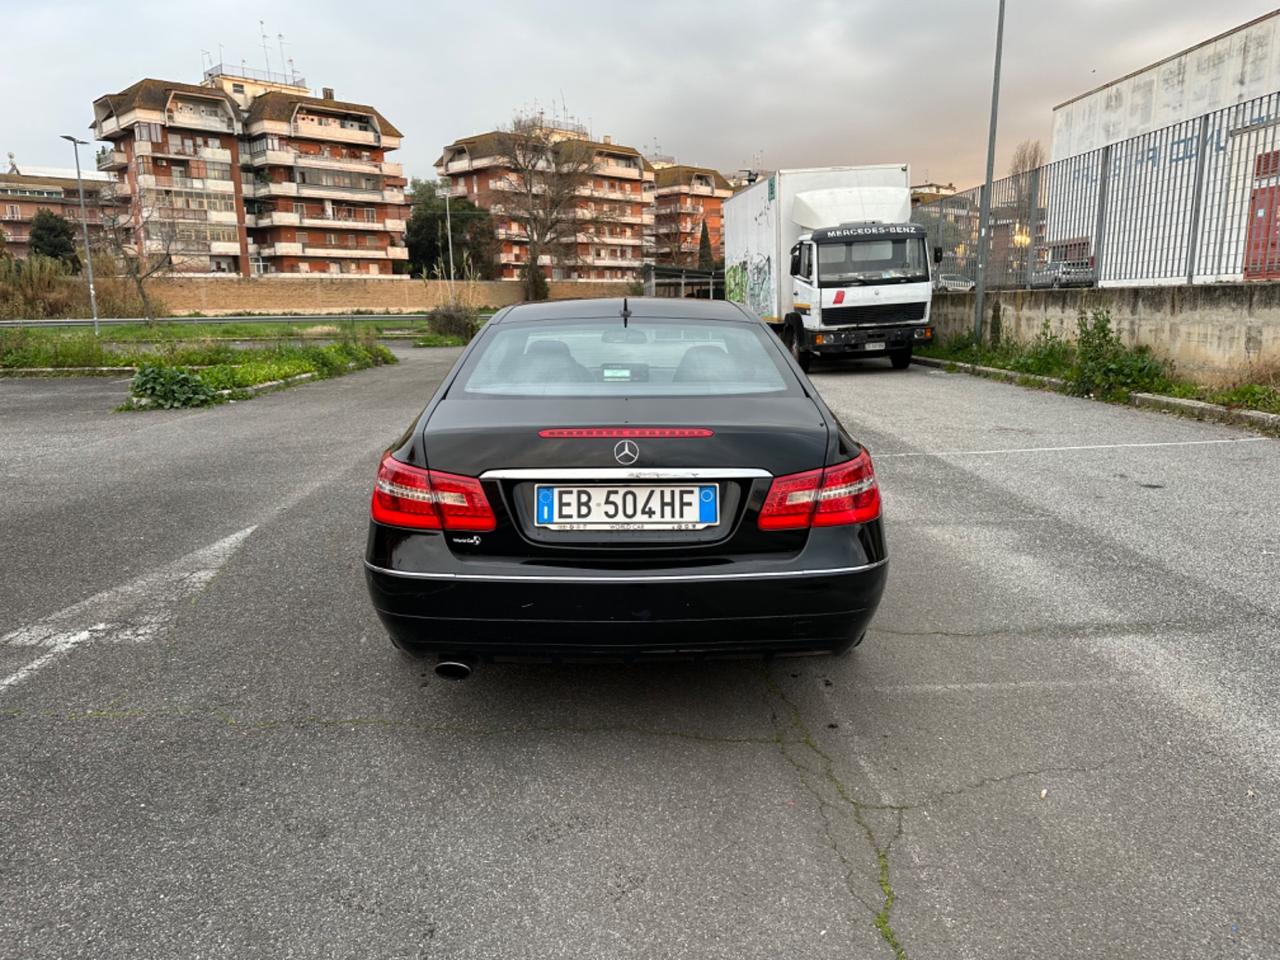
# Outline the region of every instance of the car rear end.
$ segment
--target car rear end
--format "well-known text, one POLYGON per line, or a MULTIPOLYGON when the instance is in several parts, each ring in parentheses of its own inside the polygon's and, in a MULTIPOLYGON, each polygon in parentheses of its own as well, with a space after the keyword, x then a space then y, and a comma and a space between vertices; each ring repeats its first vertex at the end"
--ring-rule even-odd
POLYGON ((382 460, 372 505, 365 573, 374 605, 397 645, 416 652, 498 657, 584 659, 840 651, 860 638, 878 603, 886 572, 879 493, 868 453, 843 434, 774 339, 748 317, 717 321, 719 328, 669 317, 637 318, 609 344, 592 339, 625 328, 617 318, 519 324, 517 309, 504 336, 523 344, 516 365, 555 351, 533 349, 539 339, 565 343, 592 378, 549 389, 499 382, 497 393, 485 390, 485 359, 466 356, 414 431, 382 460), (710 350, 754 343, 770 368, 731 367, 710 350))

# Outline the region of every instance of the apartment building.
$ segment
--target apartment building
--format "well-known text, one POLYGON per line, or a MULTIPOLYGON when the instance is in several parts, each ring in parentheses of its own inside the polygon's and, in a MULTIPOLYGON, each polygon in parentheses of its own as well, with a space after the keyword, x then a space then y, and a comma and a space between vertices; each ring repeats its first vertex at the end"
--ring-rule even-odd
MULTIPOLYGON (((543 253, 539 259, 549 279, 564 280, 630 282, 643 280, 643 264, 653 262, 654 238, 654 170, 637 149, 616 143, 606 136, 599 142, 591 140, 583 127, 568 125, 548 130, 551 141, 576 140, 593 151, 593 169, 576 191, 575 209, 581 226, 573 240, 554 253, 543 253)), ((529 257, 528 238, 520 224, 509 216, 509 195, 515 179, 501 148, 503 134, 491 132, 458 140, 446 147, 436 166, 438 175, 449 180, 453 196, 463 197, 492 212, 500 243, 498 276, 502 279, 516 279, 529 257)))
MULTIPOLYGON (((65 218, 75 227, 77 242, 81 240, 81 215, 79 203, 79 189, 74 170, 48 170, 41 168, 27 168, 20 170, 14 166, 9 173, 0 173, 0 247, 11 256, 24 260, 29 254, 28 242, 32 220, 39 209, 47 209, 65 218)), ((103 198, 99 195, 110 178, 90 171, 84 171, 85 211, 92 244, 101 235, 103 198)))
POLYGON ((660 264, 695 265, 698 259, 702 227, 707 226, 713 257, 718 260, 723 259, 723 201, 733 195, 733 188, 722 174, 710 168, 678 164, 660 166, 656 171, 655 231, 656 237, 656 259, 660 264))
POLYGON ((403 238, 406 214, 403 166, 386 160, 386 153, 399 147, 402 133, 372 106, 336 100, 330 88, 314 98, 301 78, 218 66, 207 70, 200 85, 147 79, 94 101, 94 136, 111 144, 99 157, 98 167, 115 175, 114 192, 128 201, 140 252, 170 256, 174 272, 229 274, 313 273, 391 276, 408 257, 403 238))

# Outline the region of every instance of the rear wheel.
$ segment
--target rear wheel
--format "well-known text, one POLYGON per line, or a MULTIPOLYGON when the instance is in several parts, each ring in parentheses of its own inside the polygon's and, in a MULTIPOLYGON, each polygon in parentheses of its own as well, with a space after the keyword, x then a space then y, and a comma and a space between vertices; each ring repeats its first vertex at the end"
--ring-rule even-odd
POLYGON ((803 348, 803 335, 802 328, 796 321, 787 325, 784 335, 784 341, 797 363, 803 371, 808 372, 811 365, 813 354, 809 351, 803 348))
POLYGON ((904 350, 894 351, 890 353, 889 358, 894 369, 899 370, 905 369, 910 365, 912 356, 912 349, 909 347, 904 350))

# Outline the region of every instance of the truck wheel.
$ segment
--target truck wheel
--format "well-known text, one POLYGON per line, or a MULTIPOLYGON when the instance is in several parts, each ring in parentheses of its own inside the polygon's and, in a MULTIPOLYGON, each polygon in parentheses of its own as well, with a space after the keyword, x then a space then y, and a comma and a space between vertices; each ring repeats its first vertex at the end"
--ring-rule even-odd
POLYGON ((912 354, 912 349, 909 347, 904 350, 892 351, 889 356, 893 369, 900 370, 908 368, 911 362, 912 354))
POLYGON ((803 341, 802 336, 796 324, 788 324, 785 332, 784 340, 793 357, 803 371, 808 372, 811 365, 813 354, 809 351, 805 350, 801 345, 803 341))

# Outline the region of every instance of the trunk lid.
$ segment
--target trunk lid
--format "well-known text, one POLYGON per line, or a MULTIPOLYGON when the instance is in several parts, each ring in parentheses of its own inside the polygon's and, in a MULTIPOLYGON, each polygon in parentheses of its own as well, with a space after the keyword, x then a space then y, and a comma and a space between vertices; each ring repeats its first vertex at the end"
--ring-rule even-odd
MULTIPOLYGON (((485 491, 498 519, 497 530, 481 537, 449 538, 450 549, 459 555, 509 556, 606 568, 712 564, 737 556, 802 549, 807 532, 761 532, 755 519, 772 477, 824 466, 829 435, 822 415, 809 397, 790 397, 603 398, 445 399, 432 412, 424 438, 425 459, 429 468, 478 478, 490 471, 537 471, 536 479, 525 476, 484 480, 485 491), (720 523, 697 531, 560 531, 537 526, 532 518, 536 484, 584 484, 570 472, 586 468, 617 471, 712 470, 719 491, 720 523), (540 437, 540 430, 581 427, 688 427, 712 430, 712 437, 633 439, 638 456, 634 463, 621 464, 615 453, 618 437, 563 438, 540 437)), ((637 478, 636 483, 680 482, 637 478)), ((626 478, 599 481, 625 485, 626 478)))

